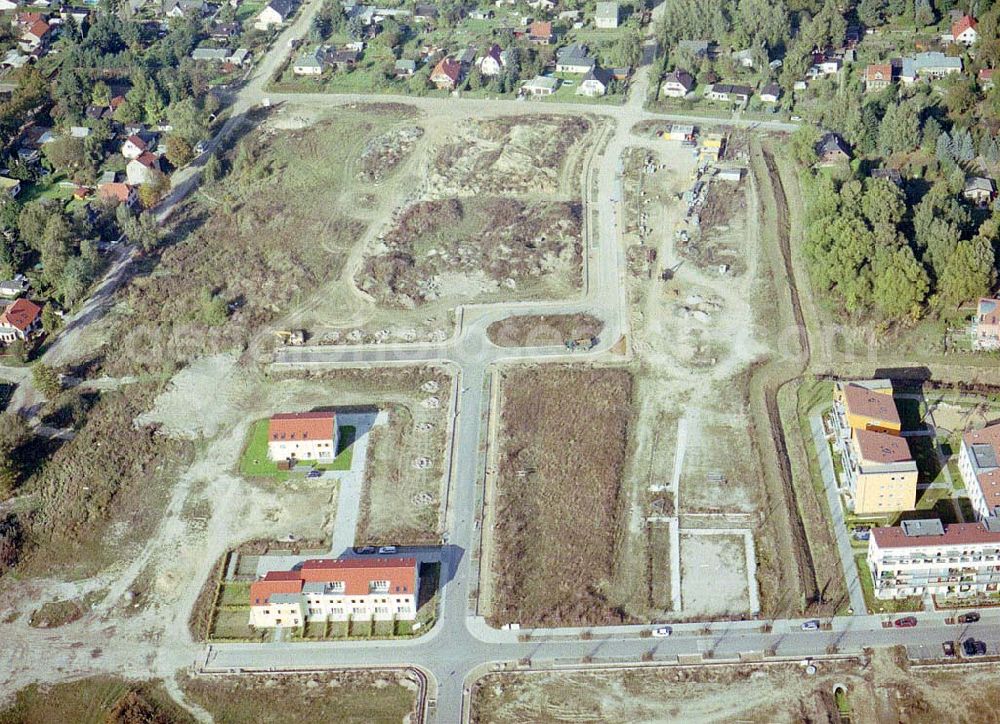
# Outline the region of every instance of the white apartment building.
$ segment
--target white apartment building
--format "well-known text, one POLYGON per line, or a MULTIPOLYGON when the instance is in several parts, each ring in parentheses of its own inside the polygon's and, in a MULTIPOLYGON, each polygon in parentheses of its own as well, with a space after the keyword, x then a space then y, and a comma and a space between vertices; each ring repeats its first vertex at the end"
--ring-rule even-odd
POLYGON ((1000 514, 1000 424, 994 424, 978 430, 969 431, 963 434, 959 457, 959 468, 971 502, 979 520, 1000 514))
POLYGON ((1000 585, 1000 518, 990 517, 980 523, 944 524, 938 519, 904 521, 900 526, 875 528, 871 533, 867 557, 877 599, 890 599, 927 595, 958 597, 997 592, 1000 585))
POLYGON ((301 413, 283 413, 272 416, 269 421, 268 438, 268 457, 273 461, 296 460, 310 460, 322 462, 331 462, 336 456, 338 440, 338 431, 335 412, 331 411, 318 411, 301 413))
POLYGON ((299 627, 311 622, 371 620, 379 621, 412 620, 417 616, 418 572, 416 559, 403 557, 384 558, 315 559, 306 560, 296 569, 289 571, 273 571, 251 584, 250 599, 251 606, 250 625, 258 628, 299 627))

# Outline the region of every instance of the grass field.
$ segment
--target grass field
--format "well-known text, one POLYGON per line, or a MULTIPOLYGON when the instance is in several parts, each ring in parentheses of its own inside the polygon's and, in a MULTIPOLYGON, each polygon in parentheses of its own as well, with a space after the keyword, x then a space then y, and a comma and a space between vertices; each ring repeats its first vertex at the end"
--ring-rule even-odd
MULTIPOLYGON (((250 476, 267 477, 283 480, 288 478, 289 472, 278 470, 277 463, 268 458, 268 420, 264 419, 255 422, 251 428, 246 446, 240 460, 239 469, 242 474, 250 476)), ((356 428, 352 426, 339 426, 338 431, 338 439, 336 455, 332 463, 321 463, 314 461, 301 461, 312 465, 314 469, 323 470, 343 471, 351 468, 353 454, 352 450, 356 435, 356 428)))
POLYGON ((415 704, 415 682, 405 673, 375 672, 338 672, 326 674, 238 677, 180 677, 180 684, 186 696, 209 712, 217 724, 275 724, 287 722, 325 721, 341 724, 401 723, 413 719, 415 704))
POLYGON ((0 711, 0 724, 55 724, 59 723, 86 724, 120 724, 146 722, 152 724, 193 724, 194 719, 171 698, 158 682, 129 682, 119 679, 101 676, 50 686, 33 685, 17 692, 11 705, 0 711))
POLYGON ((491 623, 552 626, 620 623, 627 616, 608 599, 608 583, 614 573, 615 549, 622 529, 622 479, 631 413, 632 377, 625 369, 550 367, 542 369, 524 368, 505 373, 502 382, 500 458, 493 563, 494 591, 491 623))

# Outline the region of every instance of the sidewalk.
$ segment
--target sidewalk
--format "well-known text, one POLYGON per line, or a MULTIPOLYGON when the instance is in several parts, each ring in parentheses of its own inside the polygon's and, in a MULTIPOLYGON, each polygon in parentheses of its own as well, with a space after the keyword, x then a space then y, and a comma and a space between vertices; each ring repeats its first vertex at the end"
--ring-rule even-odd
POLYGON ((810 424, 827 498, 831 521, 850 599, 850 604, 855 615, 866 615, 867 609, 844 517, 843 509, 838 490, 833 462, 824 431, 821 414, 811 414, 810 424))

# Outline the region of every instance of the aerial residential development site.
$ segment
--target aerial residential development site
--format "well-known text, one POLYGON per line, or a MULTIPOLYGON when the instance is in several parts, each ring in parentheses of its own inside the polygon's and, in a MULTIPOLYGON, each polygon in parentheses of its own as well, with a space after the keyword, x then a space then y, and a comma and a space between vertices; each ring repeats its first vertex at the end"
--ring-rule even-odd
POLYGON ((107 3, 0 2, 0 722, 993 721, 1000 659, 1000 220, 998 216, 1000 9, 979 4, 728 0, 654 2, 257 0, 135 0, 107 3))

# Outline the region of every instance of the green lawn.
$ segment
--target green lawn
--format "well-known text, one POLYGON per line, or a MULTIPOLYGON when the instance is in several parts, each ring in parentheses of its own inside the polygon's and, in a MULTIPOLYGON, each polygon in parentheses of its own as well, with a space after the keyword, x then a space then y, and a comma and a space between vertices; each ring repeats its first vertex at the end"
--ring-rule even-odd
POLYGON ((895 600, 880 600, 875 598, 873 584, 870 571, 867 564, 865 554, 860 554, 855 556, 859 576, 866 604, 869 610, 874 613, 893 613, 922 611, 921 599, 917 597, 895 600))
POLYGON ((228 581, 223 583, 218 603, 219 606, 234 606, 245 607, 249 605, 250 597, 250 583, 243 581, 228 581))
MULTIPOLYGON (((268 418, 256 421, 251 428, 248 441, 240 461, 239 470, 242 474, 257 477, 269 477, 279 480, 286 480, 289 476, 289 472, 278 470, 276 463, 267 457, 268 437, 268 418)), ((337 453, 332 463, 321 464, 310 461, 302 461, 313 464, 314 469, 339 471, 351 469, 353 454, 353 446, 356 436, 356 428, 352 426, 340 426, 337 453)))

